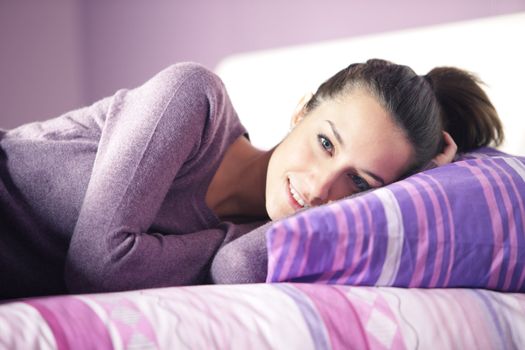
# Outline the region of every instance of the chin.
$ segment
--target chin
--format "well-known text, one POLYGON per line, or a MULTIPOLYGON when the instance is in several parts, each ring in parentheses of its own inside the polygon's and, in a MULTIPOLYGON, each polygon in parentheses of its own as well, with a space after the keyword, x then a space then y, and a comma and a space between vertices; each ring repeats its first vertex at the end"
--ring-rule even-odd
POLYGON ((267 207, 267 209, 268 217, 269 217, 271 221, 275 221, 280 219, 281 217, 282 219, 282 215, 277 211, 267 207))
POLYGON ((288 177, 284 177, 284 181, 280 177, 278 183, 274 183, 272 187, 267 187, 266 198, 266 210, 270 219, 273 221, 279 220, 291 215, 295 212, 292 206, 290 196, 288 192, 288 177))
POLYGON ((290 214, 288 213, 284 213, 282 209, 278 204, 274 202, 272 203, 268 203, 267 201, 266 209, 269 218, 273 221, 275 221, 283 218, 288 215, 290 214))

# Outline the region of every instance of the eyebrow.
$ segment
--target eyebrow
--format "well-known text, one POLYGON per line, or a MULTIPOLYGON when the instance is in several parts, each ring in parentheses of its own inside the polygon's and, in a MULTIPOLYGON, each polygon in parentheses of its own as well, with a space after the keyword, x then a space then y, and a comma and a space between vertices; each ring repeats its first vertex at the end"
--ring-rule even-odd
POLYGON ((385 186, 385 181, 379 176, 371 172, 366 170, 362 170, 363 172, 367 174, 371 177, 373 178, 380 183, 381 183, 381 186, 385 186))
MULTIPOLYGON (((333 133, 335 137, 342 146, 344 146, 344 143, 341 136, 337 130, 334 123, 333 122, 329 120, 325 120, 330 126, 333 133)), ((385 186, 385 181, 379 176, 375 174, 372 172, 365 170, 360 170, 365 173, 381 184, 381 186, 385 186)))

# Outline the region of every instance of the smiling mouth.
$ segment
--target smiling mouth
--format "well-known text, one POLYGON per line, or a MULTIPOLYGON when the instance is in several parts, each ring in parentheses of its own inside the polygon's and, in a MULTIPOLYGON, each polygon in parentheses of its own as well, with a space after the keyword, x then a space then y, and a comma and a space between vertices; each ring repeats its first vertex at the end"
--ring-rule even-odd
POLYGON ((298 207, 303 208, 307 208, 310 206, 308 205, 307 205, 303 199, 299 194, 293 187, 291 183, 290 179, 288 179, 288 185, 289 193, 294 202, 298 207))

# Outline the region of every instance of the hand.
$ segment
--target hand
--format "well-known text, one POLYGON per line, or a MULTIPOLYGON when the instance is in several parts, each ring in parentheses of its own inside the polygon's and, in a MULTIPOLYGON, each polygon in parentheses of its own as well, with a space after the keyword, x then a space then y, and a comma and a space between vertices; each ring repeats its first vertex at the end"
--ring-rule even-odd
POLYGON ((445 131, 443 131, 444 148, 442 152, 434 157, 430 163, 425 166, 423 170, 426 170, 450 163, 454 160, 457 152, 457 146, 455 142, 449 133, 445 131))

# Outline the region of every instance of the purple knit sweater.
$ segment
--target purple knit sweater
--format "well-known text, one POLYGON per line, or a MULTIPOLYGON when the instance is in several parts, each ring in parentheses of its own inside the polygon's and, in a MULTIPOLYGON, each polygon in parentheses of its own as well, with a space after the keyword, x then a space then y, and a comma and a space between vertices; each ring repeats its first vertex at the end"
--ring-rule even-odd
POLYGON ((0 132, 0 298, 75 292, 110 291, 208 282, 211 260, 220 246, 258 226, 262 222, 240 225, 221 222, 204 202, 207 188, 228 146, 246 131, 239 121, 220 79, 200 65, 184 62, 167 68, 136 89, 123 90, 92 105, 44 122, 31 123, 12 130, 0 132))

